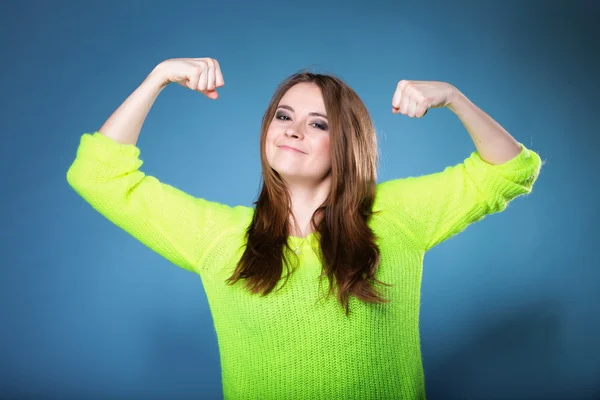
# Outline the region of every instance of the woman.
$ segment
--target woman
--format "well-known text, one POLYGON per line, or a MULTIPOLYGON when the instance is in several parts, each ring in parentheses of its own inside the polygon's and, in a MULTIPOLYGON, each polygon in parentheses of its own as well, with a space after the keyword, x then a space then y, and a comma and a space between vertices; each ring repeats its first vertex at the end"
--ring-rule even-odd
POLYGON ((447 107, 458 115, 478 149, 462 162, 435 174, 393 180, 376 185, 377 149, 375 132, 367 110, 355 92, 335 77, 303 73, 287 78, 276 91, 264 115, 260 136, 263 183, 255 208, 229 206, 194 197, 141 172, 137 139, 144 121, 156 97, 168 83, 175 82, 216 100, 224 79, 217 60, 209 59, 170 59, 160 63, 96 133, 83 135, 74 161, 67 174, 68 183, 101 214, 173 263, 200 275, 212 312, 220 348, 224 397, 234 399, 256 398, 267 399, 425 399, 418 324, 422 265, 425 252, 487 215, 504 210, 511 199, 530 192, 542 166, 539 155, 523 146, 454 87, 444 82, 400 81, 392 98, 392 112, 420 118, 432 107, 447 107), (328 296, 322 296, 322 282, 329 282, 328 296))

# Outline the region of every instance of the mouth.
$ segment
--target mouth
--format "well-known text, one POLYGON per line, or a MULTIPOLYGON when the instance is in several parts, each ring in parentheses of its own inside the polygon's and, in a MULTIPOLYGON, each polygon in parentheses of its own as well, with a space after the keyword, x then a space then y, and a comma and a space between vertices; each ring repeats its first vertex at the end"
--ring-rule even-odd
POLYGON ((288 146, 283 145, 285 146, 283 146, 279 146, 279 148, 280 148, 287 151, 295 152, 303 154, 307 154, 295 148, 288 146))

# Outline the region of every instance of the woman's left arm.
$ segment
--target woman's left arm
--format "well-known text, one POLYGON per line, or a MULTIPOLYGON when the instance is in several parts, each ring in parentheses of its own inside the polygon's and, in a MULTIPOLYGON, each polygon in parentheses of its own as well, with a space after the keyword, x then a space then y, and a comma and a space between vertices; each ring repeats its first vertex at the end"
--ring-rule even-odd
POLYGON ((418 244, 427 250, 465 229, 468 225, 480 220, 489 214, 503 211, 514 198, 530 193, 540 171, 542 161, 538 154, 519 143, 496 122, 467 99, 453 86, 442 82, 400 81, 392 101, 393 112, 421 118, 430 107, 447 107, 456 113, 466 128, 477 148, 461 163, 447 167, 441 172, 420 176, 394 179, 378 184, 377 197, 377 208, 388 212, 388 220, 395 220, 398 226, 409 232, 418 244))
POLYGON ((492 165, 502 164, 516 157, 521 152, 521 146, 503 127, 468 99, 465 95, 452 85, 444 82, 432 81, 415 81, 401 80, 398 85, 392 100, 392 112, 404 114, 410 117, 423 117, 429 108, 447 107, 458 116, 468 132, 476 147, 478 153, 483 160, 492 165))

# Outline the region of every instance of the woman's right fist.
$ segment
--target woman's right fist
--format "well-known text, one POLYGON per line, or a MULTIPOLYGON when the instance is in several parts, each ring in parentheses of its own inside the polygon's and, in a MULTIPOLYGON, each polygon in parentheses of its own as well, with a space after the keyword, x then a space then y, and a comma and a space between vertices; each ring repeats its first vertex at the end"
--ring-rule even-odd
POLYGON ((158 75, 165 85, 171 82, 179 83, 177 84, 199 92, 212 99, 218 99, 218 94, 215 89, 224 85, 224 79, 218 61, 211 58, 174 58, 165 60, 156 66, 153 73, 158 75))

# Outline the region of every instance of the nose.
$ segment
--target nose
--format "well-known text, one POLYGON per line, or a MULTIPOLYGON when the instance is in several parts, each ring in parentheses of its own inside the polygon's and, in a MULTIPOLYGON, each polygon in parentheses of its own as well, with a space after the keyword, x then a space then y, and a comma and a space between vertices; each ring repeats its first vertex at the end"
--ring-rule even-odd
POLYGON ((289 137, 293 137, 298 138, 299 136, 295 131, 289 128, 287 128, 284 133, 285 133, 285 135, 289 137))
POLYGON ((304 136, 304 133, 303 133, 301 128, 295 125, 288 125, 285 130, 284 133, 286 136, 291 137, 300 138, 304 136))

